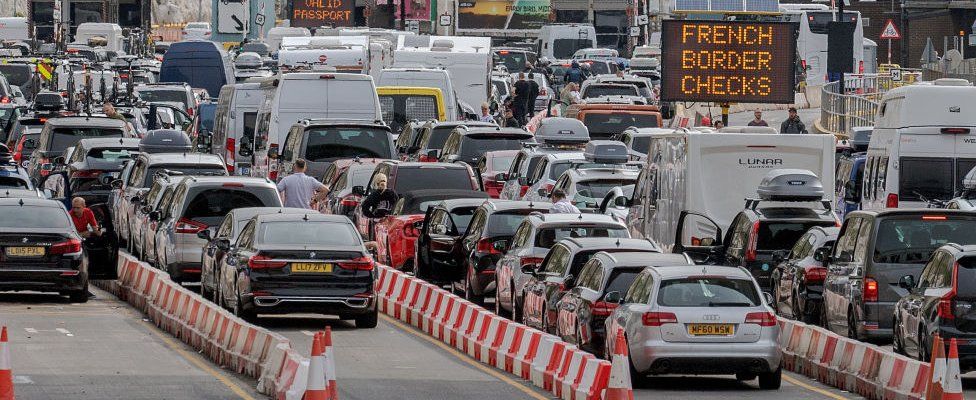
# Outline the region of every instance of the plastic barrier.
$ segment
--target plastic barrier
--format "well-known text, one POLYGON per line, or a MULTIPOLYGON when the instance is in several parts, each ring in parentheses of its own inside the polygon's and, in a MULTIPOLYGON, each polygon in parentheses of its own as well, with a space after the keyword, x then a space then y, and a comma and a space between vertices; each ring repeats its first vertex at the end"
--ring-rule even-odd
POLYGON ((378 266, 375 289, 379 297, 380 311, 396 319, 413 326, 481 362, 528 380, 559 398, 576 400, 601 399, 608 384, 611 364, 560 340, 556 337, 501 317, 436 286, 385 266, 378 266))
MULTIPOLYGON (((92 281, 98 286, 120 297, 148 315, 156 325, 204 354, 219 365, 257 379, 257 391, 278 399, 299 400, 303 397, 308 380, 309 358, 298 354, 291 346, 287 338, 237 318, 227 311, 170 279, 168 274, 137 260, 127 253, 120 252, 117 281, 92 281)), ((329 363, 325 374, 334 381, 334 363, 329 363)))

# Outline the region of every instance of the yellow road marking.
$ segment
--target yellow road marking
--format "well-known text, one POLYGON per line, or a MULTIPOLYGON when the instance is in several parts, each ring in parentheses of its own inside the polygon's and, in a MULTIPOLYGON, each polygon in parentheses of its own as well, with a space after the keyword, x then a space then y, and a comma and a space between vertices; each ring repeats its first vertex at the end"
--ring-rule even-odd
POLYGON ((410 334, 427 341, 441 348, 457 358, 491 376, 525 393, 534 399, 541 400, 550 400, 551 398, 541 395, 532 389, 511 378, 504 373, 470 358, 467 354, 464 354, 442 342, 423 333, 419 332, 411 326, 407 325, 384 314, 380 314, 383 320, 390 323, 404 331, 410 334))
POLYGON ((203 371, 212 376, 237 395, 240 399, 247 400, 257 400, 238 385, 206 363, 198 359, 198 355, 192 354, 186 351, 181 343, 170 337, 166 334, 158 331, 156 326, 146 321, 141 321, 148 327, 150 332, 159 338, 171 349, 176 352, 182 357, 203 371))
POLYGON ((848 398, 839 395, 828 391, 823 389, 818 388, 796 379, 786 375, 784 370, 784 373, 782 379, 794 385, 813 392, 826 396, 826 397, 838 400, 847 400, 848 398))

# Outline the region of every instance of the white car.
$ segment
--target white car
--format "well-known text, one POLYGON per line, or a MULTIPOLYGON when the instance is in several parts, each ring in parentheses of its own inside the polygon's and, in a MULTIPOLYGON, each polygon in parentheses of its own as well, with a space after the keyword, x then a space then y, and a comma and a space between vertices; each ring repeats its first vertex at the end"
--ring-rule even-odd
POLYGON ((211 37, 212 31, 210 23, 206 22, 192 22, 185 25, 182 31, 182 36, 183 40, 191 40, 196 39, 209 40, 211 37))

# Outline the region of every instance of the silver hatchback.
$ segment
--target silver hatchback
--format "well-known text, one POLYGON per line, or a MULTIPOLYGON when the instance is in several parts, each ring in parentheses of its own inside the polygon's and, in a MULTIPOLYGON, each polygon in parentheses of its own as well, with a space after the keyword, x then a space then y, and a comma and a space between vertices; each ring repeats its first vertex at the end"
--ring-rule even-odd
MULTIPOLYGON (((735 374, 738 380, 751 380, 758 377, 760 389, 779 389, 781 381, 781 353, 777 345, 779 330, 774 313, 749 272, 738 267, 710 266, 681 266, 650 267, 644 269, 625 294, 607 293, 607 301, 617 301, 622 303, 607 320, 606 325, 608 338, 620 328, 624 330, 633 370, 637 372, 636 379, 652 374, 685 374, 708 375, 735 374)), ((608 340, 605 350, 612 349, 612 341, 608 340)))

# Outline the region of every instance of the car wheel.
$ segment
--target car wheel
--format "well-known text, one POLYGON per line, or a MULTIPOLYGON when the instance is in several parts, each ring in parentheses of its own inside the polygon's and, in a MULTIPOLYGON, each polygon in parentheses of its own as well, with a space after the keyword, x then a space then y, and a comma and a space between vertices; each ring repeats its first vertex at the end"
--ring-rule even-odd
POLYGON ((87 283, 84 288, 79 290, 70 292, 68 295, 70 302, 75 303, 86 303, 89 298, 89 293, 87 289, 87 283))
POLYGON ((524 321, 522 321, 522 311, 521 307, 517 304, 516 299, 514 293, 514 288, 515 286, 513 281, 511 284, 512 289, 510 291, 511 295, 512 315, 512 320, 524 324, 524 321))
POLYGON ((475 294, 472 287, 469 274, 466 274, 465 278, 464 291, 464 297, 469 301, 477 305, 483 305, 484 301, 484 296, 475 294))
POLYGON ((759 380, 759 385, 760 389, 765 390, 776 390, 780 388, 782 379, 782 367, 776 369, 776 371, 764 373, 759 374, 758 378, 759 380))
POLYGON ((810 303, 806 302, 807 308, 802 308, 799 301, 800 297, 797 291, 792 292, 791 302, 792 312, 795 319, 802 322, 810 324, 814 323, 817 316, 810 314, 810 309, 809 311, 810 303))
POLYGON ((893 327, 893 336, 892 351, 897 354, 904 354, 904 346, 901 337, 902 336, 897 320, 893 319, 892 325, 893 327))
POLYGON ((856 325, 856 321, 854 315, 853 310, 849 310, 847 318, 847 337, 851 339, 858 340, 858 337, 856 325))
POLYGON ((921 325, 918 330, 919 334, 917 348, 918 359, 923 362, 930 362, 930 357, 929 355, 931 347, 928 344, 927 336, 925 333, 924 329, 921 325))
POLYGON ((756 379, 758 375, 754 373, 748 372, 737 372, 735 376, 738 381, 750 381, 756 379))
POLYGON ((540 308, 541 312, 541 325, 540 330, 547 333, 554 334, 553 330, 549 329, 549 324, 548 317, 547 306, 544 302, 540 308))
POLYGON ((361 329, 368 328, 375 328, 378 323, 378 312, 375 308, 373 311, 367 314, 355 316, 355 321, 356 327, 361 329))
MULTIPOLYGON (((628 365, 630 372, 631 384, 634 389, 644 388, 647 384, 648 380, 646 374, 639 372, 634 366, 633 361, 633 357, 628 357, 628 365)), ((607 349, 606 355, 612 354, 611 349, 607 349)), ((629 343, 626 337, 625 335, 625 343, 629 343)))
POLYGON ((827 330, 831 330, 828 322, 826 304, 822 303, 819 308, 819 325, 827 330))
POLYGON ((242 302, 239 296, 238 296, 233 307, 233 314, 238 317, 248 322, 252 322, 256 319, 256 315, 253 311, 249 311, 245 310, 242 306, 242 302))

